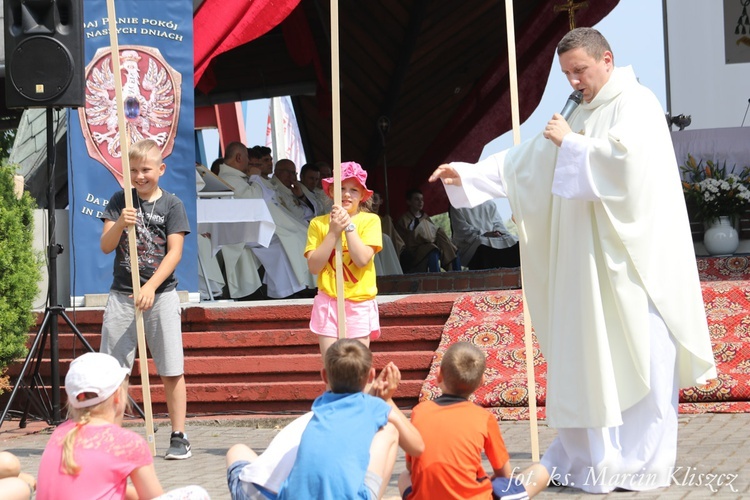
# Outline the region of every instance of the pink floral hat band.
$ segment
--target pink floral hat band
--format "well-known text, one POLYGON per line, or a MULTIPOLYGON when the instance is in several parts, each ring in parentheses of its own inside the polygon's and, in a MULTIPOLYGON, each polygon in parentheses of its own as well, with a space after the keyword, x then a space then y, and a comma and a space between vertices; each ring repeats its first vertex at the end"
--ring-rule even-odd
MULTIPOLYGON (((373 191, 366 187, 367 173, 357 162, 345 162, 341 164, 341 180, 342 182, 348 179, 354 179, 360 185, 364 192, 361 202, 365 202, 373 195, 373 191)), ((333 198, 331 191, 334 181, 334 177, 331 177, 322 179, 321 183, 324 191, 330 198, 333 198)))

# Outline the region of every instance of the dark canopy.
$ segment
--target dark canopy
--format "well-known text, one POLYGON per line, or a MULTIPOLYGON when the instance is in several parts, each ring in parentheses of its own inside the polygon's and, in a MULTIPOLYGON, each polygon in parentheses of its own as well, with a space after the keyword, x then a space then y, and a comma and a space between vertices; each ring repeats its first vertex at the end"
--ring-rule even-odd
MULTIPOLYGON (((341 96, 341 159, 358 161, 369 171, 372 187, 384 189, 384 151, 387 165, 391 206, 397 213, 402 207, 402 196, 409 187, 421 187, 429 201, 429 210, 436 213, 447 208, 443 191, 425 183, 428 175, 440 162, 452 160, 476 161, 486 143, 511 128, 511 119, 504 2, 499 0, 386 0, 372 1, 340 0, 339 4, 341 96), (384 143, 376 124, 383 115, 391 121, 384 143)), ((288 8, 297 5, 279 25, 251 35, 257 37, 213 58, 196 87, 196 104, 211 104, 291 94, 308 160, 332 160, 330 77, 330 4, 328 0, 274 1, 288 8)), ((564 0, 516 0, 514 8, 521 122, 535 110, 546 85, 556 43, 569 29, 568 11, 555 8, 565 4, 564 0)), ((591 0, 575 14, 576 26, 593 26, 616 6, 618 0, 591 0)), ((206 0, 196 13, 196 52, 204 35, 198 26, 201 11, 222 0, 206 0)), ((225 19, 234 19, 228 2, 221 4, 225 19)), ((255 0, 250 3, 261 11, 264 0, 255 0)))

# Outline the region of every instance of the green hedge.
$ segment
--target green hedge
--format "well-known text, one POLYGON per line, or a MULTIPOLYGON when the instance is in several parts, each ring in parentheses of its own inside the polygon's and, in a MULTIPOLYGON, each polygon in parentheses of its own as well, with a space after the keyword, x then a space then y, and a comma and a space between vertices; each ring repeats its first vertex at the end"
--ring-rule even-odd
POLYGON ((40 263, 32 247, 33 235, 33 211, 36 203, 26 191, 20 200, 16 198, 14 191, 14 180, 15 168, 7 165, 0 165, 0 374, 4 373, 6 367, 15 360, 23 357, 27 354, 26 344, 29 330, 33 324, 32 303, 37 294, 40 275, 40 263))

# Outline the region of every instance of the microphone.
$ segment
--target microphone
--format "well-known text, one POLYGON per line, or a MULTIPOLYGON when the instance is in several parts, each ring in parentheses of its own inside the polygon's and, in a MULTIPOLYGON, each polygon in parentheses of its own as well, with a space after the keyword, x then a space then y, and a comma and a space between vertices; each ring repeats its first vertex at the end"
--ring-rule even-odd
POLYGON ((578 106, 581 103, 583 96, 582 92, 576 89, 569 97, 564 107, 561 112, 562 117, 567 121, 572 113, 578 106))

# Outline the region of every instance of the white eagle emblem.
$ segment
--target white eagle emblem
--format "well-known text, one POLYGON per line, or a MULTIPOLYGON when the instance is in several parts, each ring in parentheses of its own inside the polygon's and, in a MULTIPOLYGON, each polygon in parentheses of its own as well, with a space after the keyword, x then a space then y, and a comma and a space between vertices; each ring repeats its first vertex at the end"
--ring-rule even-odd
MULTIPOLYGON (((181 76, 166 63, 156 48, 139 46, 127 46, 120 49, 122 88, 127 136, 130 143, 145 139, 152 139, 161 147, 164 158, 171 153, 178 119, 181 76)), ((86 145, 90 155, 104 164, 122 185, 121 151, 114 77, 110 49, 99 49, 86 71, 86 106, 78 110, 86 145)))

